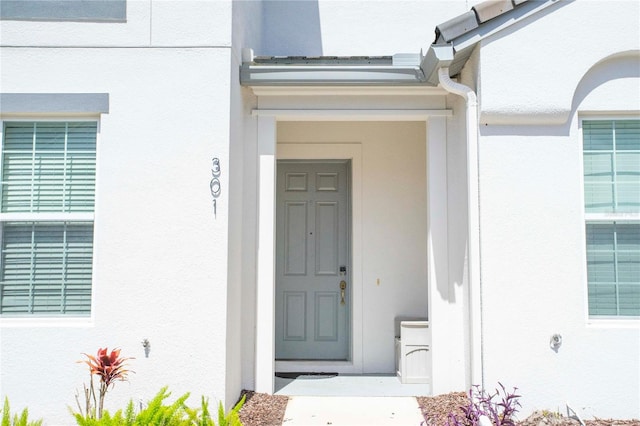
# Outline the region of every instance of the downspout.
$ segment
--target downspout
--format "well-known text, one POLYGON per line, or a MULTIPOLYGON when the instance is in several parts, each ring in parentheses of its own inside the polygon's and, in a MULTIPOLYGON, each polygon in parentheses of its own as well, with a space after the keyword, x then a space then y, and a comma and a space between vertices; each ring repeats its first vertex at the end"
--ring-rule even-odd
POLYGON ((468 260, 469 302, 470 310, 469 314, 470 328, 470 355, 471 385, 479 385, 484 389, 482 319, 482 301, 481 292, 482 288, 480 256, 479 191, 478 140, 478 106, 476 93, 469 87, 451 80, 448 67, 440 67, 438 71, 439 83, 447 92, 460 96, 466 101, 466 135, 467 157, 468 212, 468 260))

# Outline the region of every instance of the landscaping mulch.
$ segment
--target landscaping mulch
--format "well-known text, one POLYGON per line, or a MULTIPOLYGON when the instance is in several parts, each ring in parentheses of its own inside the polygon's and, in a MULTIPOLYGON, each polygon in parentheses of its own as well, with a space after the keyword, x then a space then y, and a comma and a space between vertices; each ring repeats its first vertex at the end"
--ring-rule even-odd
POLYGON ((274 395, 270 395, 262 393, 258 393, 251 391, 243 390, 241 396, 245 395, 246 399, 244 404, 239 413, 240 420, 244 426, 278 426, 282 425, 283 420, 288 400, 288 396, 274 395))
MULTIPOLYGON (((532 415, 523 421, 516 423, 520 426, 571 426, 579 425, 579 422, 575 419, 568 418, 557 413, 541 412, 534 412, 532 415)), ((640 420, 623 420, 601 419, 589 420, 583 419, 586 426, 636 426, 640 425, 640 420)))
POLYGON ((447 417, 450 412, 461 413, 460 407, 468 404, 468 395, 464 392, 455 392, 447 394, 431 397, 417 397, 418 403, 422 411, 423 416, 425 419, 425 426, 441 426, 447 424, 447 417))
MULTIPOLYGON (((270 395, 246 390, 241 393, 246 396, 246 401, 239 413, 241 422, 245 426, 282 426, 288 400, 288 396, 270 395)), ((468 404, 468 395, 464 392, 457 392, 431 397, 416 397, 425 419, 424 426, 446 426, 448 414, 452 412, 460 412, 460 407, 468 404)), ((517 426, 579 426, 579 421, 563 416, 558 413, 544 412, 535 412, 524 420, 517 422, 517 426)), ((640 420, 584 419, 586 426, 640 426, 640 420)))
MULTIPOLYGON (((429 397, 416 397, 425 419, 424 426, 446 426, 448 415, 451 412, 462 414, 460 407, 468 404, 468 395, 464 392, 459 392, 429 397)), ((558 413, 546 412, 535 412, 525 419, 516 423, 519 426, 578 426, 581 424, 575 419, 566 417, 558 413)), ((589 420, 583 419, 586 426, 640 426, 640 420, 627 420, 595 419, 589 420)))

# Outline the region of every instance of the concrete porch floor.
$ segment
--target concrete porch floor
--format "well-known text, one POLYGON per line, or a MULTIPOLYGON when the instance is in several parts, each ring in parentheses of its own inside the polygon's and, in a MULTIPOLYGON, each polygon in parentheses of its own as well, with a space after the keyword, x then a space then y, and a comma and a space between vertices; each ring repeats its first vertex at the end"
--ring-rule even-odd
POLYGON ((417 401, 415 397, 347 397, 291 396, 288 402, 282 424, 286 426, 312 426, 316 425, 349 426, 420 426, 424 420, 417 401))
POLYGON ((331 396, 354 397, 394 397, 427 396, 431 394, 430 384, 402 384, 395 375, 335 375, 331 374, 321 375, 299 375, 294 378, 290 377, 284 378, 276 374, 275 381, 275 394, 291 396, 331 396))
POLYGON ((275 394, 290 396, 283 421, 283 425, 294 426, 330 425, 335 426, 401 426, 420 425, 424 419, 415 396, 430 395, 430 384, 402 384, 395 375, 347 375, 325 374, 300 374, 300 375, 275 376, 275 394))

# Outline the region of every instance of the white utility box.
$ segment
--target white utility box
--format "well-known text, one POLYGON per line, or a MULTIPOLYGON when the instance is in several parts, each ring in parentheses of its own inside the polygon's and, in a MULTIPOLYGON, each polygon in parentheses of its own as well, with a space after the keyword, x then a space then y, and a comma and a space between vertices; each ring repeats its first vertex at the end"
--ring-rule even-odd
POLYGON ((428 320, 422 319, 412 319, 398 318, 395 325, 396 333, 395 343, 396 363, 396 371, 401 383, 431 383, 432 356, 431 353, 431 334, 428 320))

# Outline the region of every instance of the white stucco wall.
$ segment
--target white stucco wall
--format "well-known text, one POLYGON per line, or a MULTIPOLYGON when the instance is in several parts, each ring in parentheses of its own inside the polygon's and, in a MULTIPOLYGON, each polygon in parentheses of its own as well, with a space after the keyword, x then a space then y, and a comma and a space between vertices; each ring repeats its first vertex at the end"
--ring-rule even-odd
POLYGON ((637 2, 574 2, 559 6, 557 10, 484 46, 481 52, 480 194, 482 265, 484 384, 491 390, 499 381, 509 388, 517 385, 525 415, 535 409, 564 410, 567 402, 584 418, 638 418, 640 414, 640 326, 638 319, 600 320, 588 318, 582 166, 582 143, 578 121, 583 117, 638 117, 640 112, 640 65, 637 2), (600 38, 594 28, 619 28, 615 44, 600 38), (554 333, 562 334, 563 344, 556 353, 548 343, 554 333), (616 14, 607 14, 605 8, 616 8, 616 14), (560 35, 554 28, 563 28, 560 35))
POLYGON ((575 89, 581 79, 592 66, 613 53, 636 51, 640 50, 640 3, 632 0, 606 1, 560 1, 536 15, 518 23, 482 42, 481 65, 481 75, 482 85, 480 95, 482 107, 480 118, 481 124, 562 124, 568 120, 573 107, 572 102, 575 89), (602 37, 608 33, 615 34, 612 38, 602 37))
POLYGON ((563 410, 566 401, 587 418, 596 415, 602 418, 638 418, 640 340, 637 321, 604 321, 600 324, 591 324, 587 317, 586 294, 587 290, 581 176, 581 144, 575 118, 567 134, 558 134, 553 127, 538 136, 516 134, 518 129, 485 128, 481 140, 481 213, 484 381, 490 390, 500 382, 509 388, 517 385, 525 413, 535 409, 563 410), (563 344, 556 354, 550 347, 548 342, 554 333, 562 334, 563 344))
POLYGON ((206 1, 192 0, 128 0, 126 4, 126 22, 119 23, 70 22, 24 21, 2 21, 2 46, 22 46, 26 45, 55 47, 66 46, 120 47, 161 46, 174 46, 231 47, 231 0, 206 1))
POLYGON ((226 403, 228 408, 233 405, 241 390, 254 388, 256 286, 255 285, 255 205, 257 180, 255 174, 255 151, 250 148, 256 144, 255 119, 251 117, 251 110, 255 105, 255 98, 249 89, 240 86, 239 69, 242 63, 243 48, 261 45, 262 2, 256 1, 234 1, 232 11, 233 20, 230 71, 230 147, 228 171, 230 180, 229 195, 229 267, 227 308, 226 403))
POLYGON ((424 52, 435 39, 434 30, 436 25, 465 12, 478 1, 452 0, 436 1, 416 1, 412 0, 392 1, 339 1, 333 0, 301 1, 271 0, 264 3, 263 45, 254 49, 258 55, 298 55, 317 56, 321 55, 354 56, 370 55, 375 56, 399 53, 419 53, 422 48, 424 52))
MULTIPOLYGON (((104 92, 110 94, 110 112, 100 118, 95 244, 95 306, 91 321, 82 324, 0 322, 0 396, 8 395, 15 409, 28 405, 32 414, 54 424, 69 422, 68 405, 74 405, 74 393, 87 378, 85 368, 73 362, 102 346, 121 347, 125 355, 135 356, 130 383, 118 383, 108 398, 108 407, 121 407, 128 398, 150 398, 162 385, 170 385, 175 396, 187 391, 231 404, 240 388, 254 387, 258 176, 257 171, 257 119, 250 115, 251 108, 354 109, 389 108, 454 108, 446 127, 447 240, 442 299, 453 328, 446 365, 452 370, 448 389, 462 390, 469 369, 465 157, 463 103, 454 96, 372 94, 284 96, 258 98, 237 83, 242 48, 249 47, 263 55, 388 55, 428 48, 436 25, 468 10, 475 1, 235 1, 210 1, 127 1, 127 23, 2 22, 0 27, 2 92, 104 92), (222 160, 222 193, 214 219, 209 189, 211 157, 222 160), (149 338, 151 354, 146 359, 140 341, 149 338)), ((638 114, 638 53, 638 39, 638 2, 560 2, 543 13, 485 40, 463 75, 464 83, 478 86, 481 105, 480 150, 480 185, 485 385, 492 388, 498 381, 521 390, 524 413, 533 409, 561 409, 567 400, 585 416, 638 417, 640 340, 637 323, 592 323, 587 319, 579 118, 584 113, 638 114), (547 346, 552 333, 562 333, 565 342, 557 354, 547 346)), ((426 314, 427 173, 425 123, 314 123, 279 123, 277 141, 292 143, 360 142, 363 152, 362 372, 393 372, 393 316, 426 314)))
POLYGON ((74 394, 88 379, 87 367, 74 362, 82 358, 81 352, 95 353, 99 347, 120 347, 124 356, 132 356, 130 382, 118 383, 106 398, 109 410, 123 407, 129 398, 148 400, 164 385, 169 385, 174 397, 191 391, 191 403, 198 406, 200 394, 209 397, 213 406, 225 398, 227 296, 230 107, 230 40, 231 10, 229 2, 128 1, 128 22, 113 24, 2 21, 1 80, 3 93, 109 93, 110 112, 101 116, 98 146, 94 251, 95 255, 92 318, 78 322, 24 319, 16 321, 0 320, 0 397, 8 396, 15 410, 27 406, 34 418, 43 417, 46 424, 71 424, 68 406, 75 406, 74 394), (215 218, 209 188, 212 157, 219 157, 222 167, 222 191, 215 218), (152 347, 146 359, 141 341, 147 337, 152 347), (29 48, 33 45, 47 45, 53 48, 29 48))
POLYGON ((353 273, 362 277, 362 317, 353 319, 362 330, 362 373, 394 373, 394 319, 398 316, 414 316, 423 317, 427 316, 426 239, 426 135, 424 122, 351 123, 337 122, 279 122, 278 127, 278 143, 356 143, 361 145, 362 163, 362 218, 354 218, 361 221, 362 231, 361 253, 363 269, 353 273))

